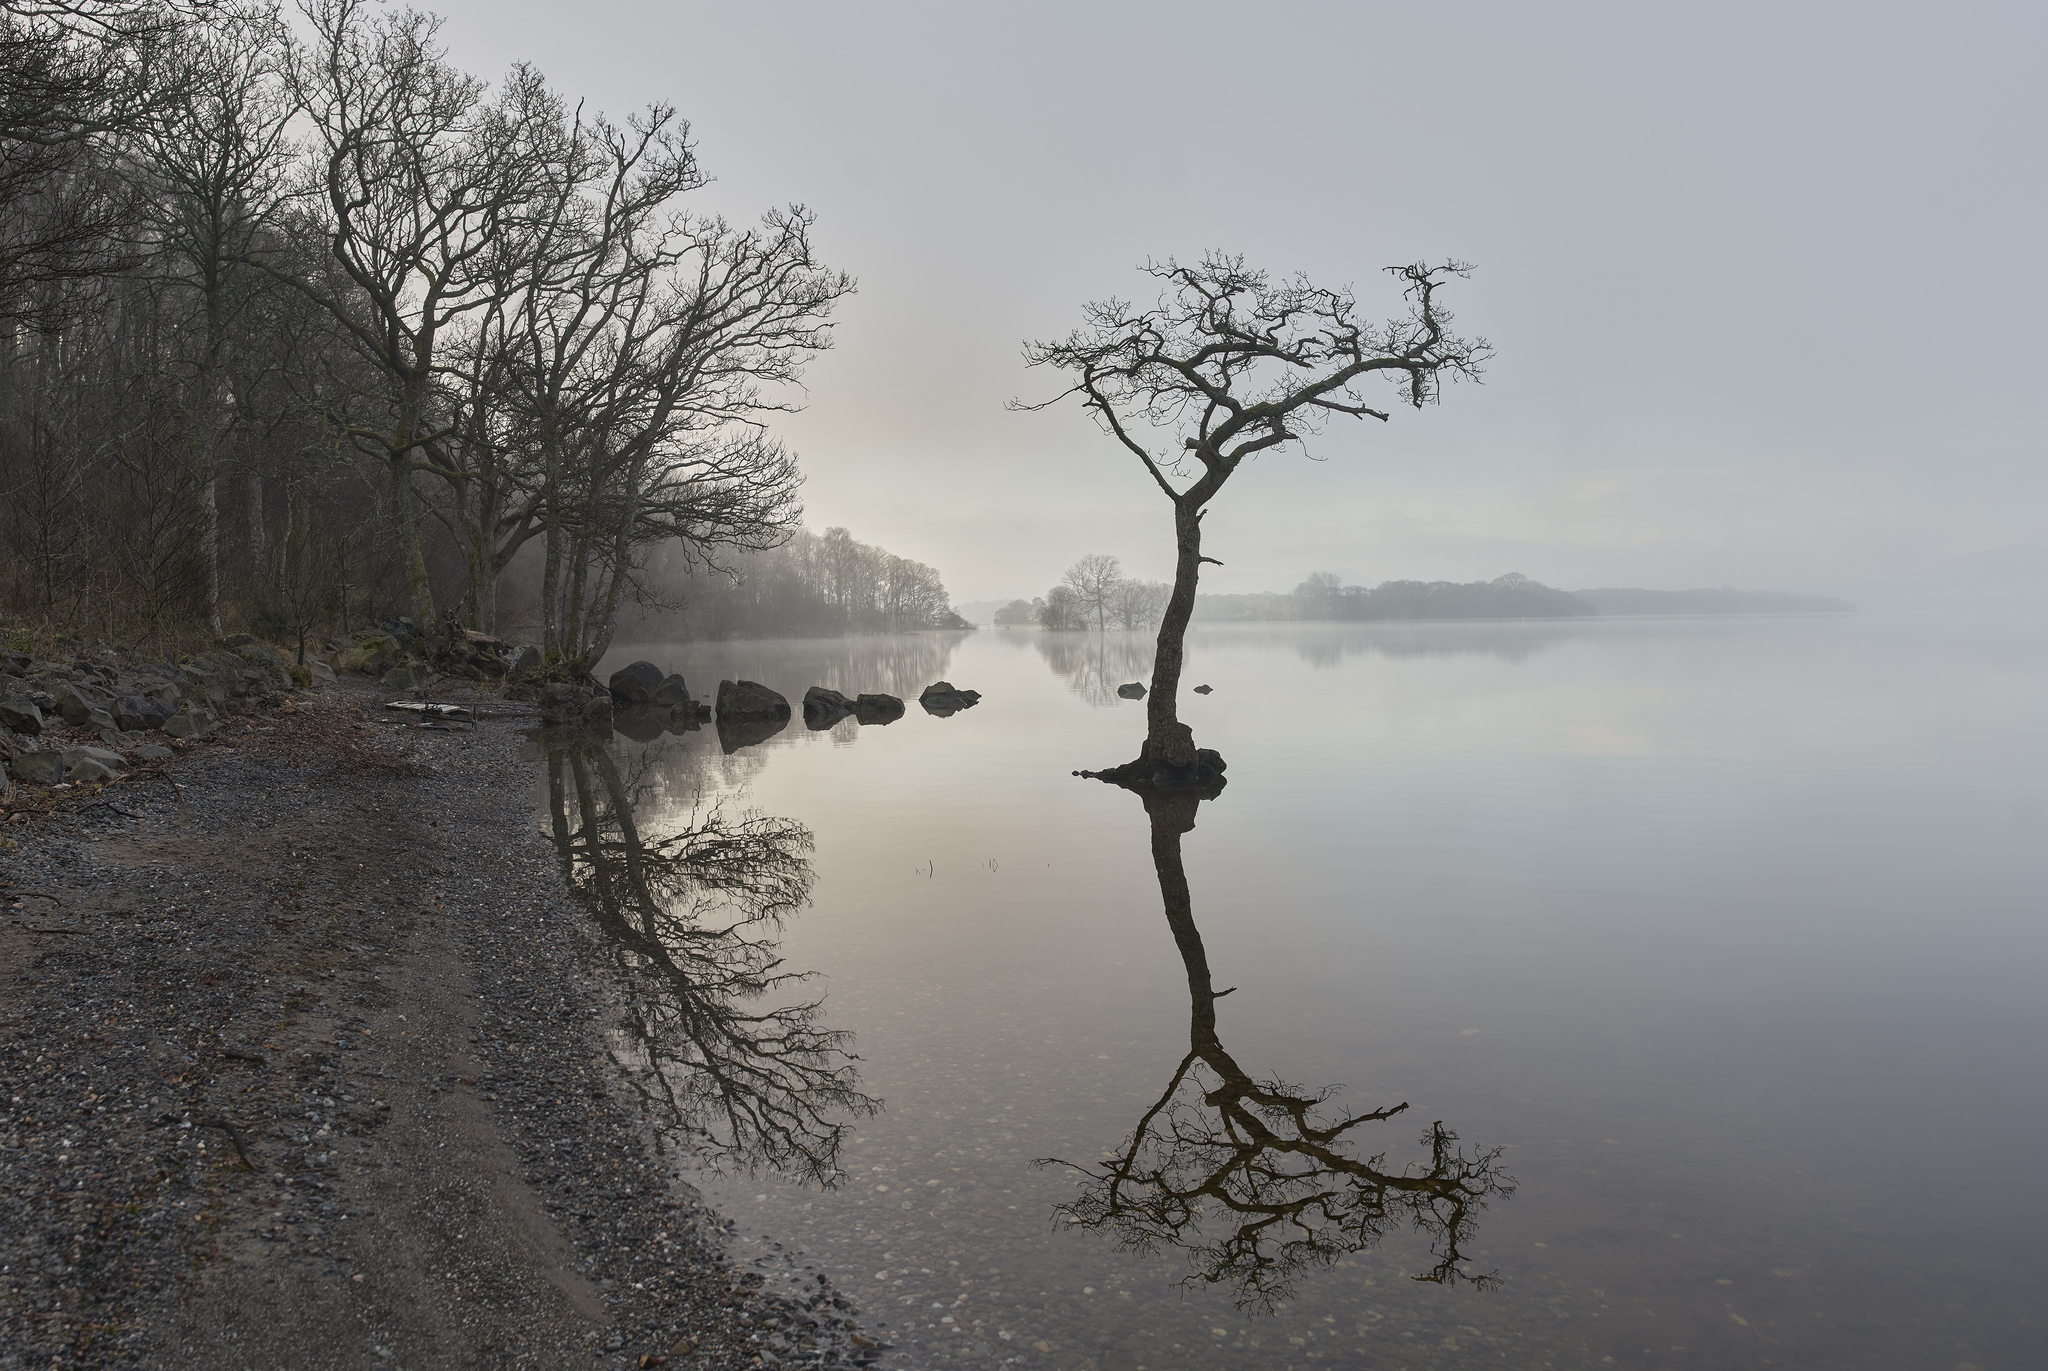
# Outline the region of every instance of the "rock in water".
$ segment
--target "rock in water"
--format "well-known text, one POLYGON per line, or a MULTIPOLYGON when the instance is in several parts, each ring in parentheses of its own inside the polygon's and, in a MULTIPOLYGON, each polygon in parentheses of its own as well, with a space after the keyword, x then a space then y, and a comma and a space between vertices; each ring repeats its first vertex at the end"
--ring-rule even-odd
POLYGON ((839 691, 814 685, 806 693, 803 700, 803 712, 807 728, 814 731, 830 728, 844 718, 856 712, 856 703, 839 691))
POLYGON ((904 716, 906 706, 902 700, 890 695, 878 693, 863 693, 855 700, 855 715, 862 726, 889 724, 904 716))
POLYGON ((920 696, 920 703, 930 714, 940 717, 947 717, 960 710, 972 707, 981 698, 978 691, 958 689, 949 682, 941 680, 927 687, 920 696))
POLYGON ((650 702, 655 705, 672 709, 681 706, 695 707, 683 677, 679 674, 672 674, 660 683, 650 697, 650 702))
POLYGON ((787 721, 792 713, 786 697, 756 682, 721 680, 716 697, 716 716, 722 721, 728 718, 738 719, 787 721))
POLYGON ((1115 692, 1119 698, 1133 700, 1142 699, 1146 694, 1146 687, 1141 683, 1134 682, 1120 685, 1115 692))
POLYGON ((1212 692, 1212 687, 1206 684, 1204 684, 1193 688, 1193 693, 1206 695, 1212 692))
POLYGON ((659 668, 646 661, 636 661, 612 675, 608 684, 613 699, 620 704, 641 704, 649 701, 656 690, 662 686, 667 677, 659 668))

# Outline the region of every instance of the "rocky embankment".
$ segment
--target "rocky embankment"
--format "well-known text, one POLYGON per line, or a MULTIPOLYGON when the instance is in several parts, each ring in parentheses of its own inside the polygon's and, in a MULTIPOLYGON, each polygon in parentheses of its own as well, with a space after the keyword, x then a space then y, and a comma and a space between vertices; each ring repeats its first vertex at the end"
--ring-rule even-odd
POLYGON ((235 640, 173 666, 91 655, 60 663, 9 656, 0 697, 20 702, 6 735, 8 769, 62 766, 60 781, 16 786, 0 846, 0 1368, 127 1365, 171 1367, 850 1367, 879 1354, 825 1278, 791 1263, 742 1270, 725 1255, 722 1221, 673 1179, 675 1139, 653 1129, 603 1049, 618 1016, 592 933, 526 803, 521 720, 487 712, 475 727, 395 728, 381 707, 391 696, 366 680, 308 690, 274 649, 235 640))
POLYGON ((7 778, 44 786, 107 781, 137 765, 169 759, 174 743, 207 736, 229 715, 247 712, 298 687, 335 677, 321 662, 299 669, 279 651, 243 634, 175 663, 126 658, 118 652, 84 653, 68 659, 37 658, 24 650, 0 649, 0 760, 7 778))

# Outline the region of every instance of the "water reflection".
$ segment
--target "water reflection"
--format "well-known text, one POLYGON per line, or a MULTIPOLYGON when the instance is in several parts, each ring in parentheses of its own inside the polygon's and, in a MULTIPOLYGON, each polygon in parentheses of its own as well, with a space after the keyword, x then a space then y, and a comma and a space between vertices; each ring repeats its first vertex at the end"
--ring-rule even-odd
POLYGON ((569 882, 588 899, 625 993, 632 1061, 619 1063, 653 1117, 699 1135, 718 1153, 745 1167, 764 1166, 829 1186, 836 1180, 849 1117, 873 1115, 881 1103, 859 1091, 850 1035, 824 1025, 820 999, 763 1010, 758 1002, 812 973, 784 971, 776 934, 785 919, 810 904, 812 833, 801 824, 748 811, 730 814, 719 802, 693 804, 683 825, 658 837, 642 834, 629 787, 611 753, 585 735, 545 739, 549 807, 554 840, 569 882))
POLYGON ((1391 1230, 1411 1229, 1428 1237, 1435 1264, 1412 1279, 1441 1284, 1493 1285, 1497 1277, 1470 1271, 1463 1252, 1478 1212, 1513 1193, 1513 1181, 1499 1168, 1500 1148, 1467 1152, 1438 1120, 1420 1138, 1421 1156, 1388 1170, 1387 1152, 1357 1158, 1354 1131, 1406 1113, 1407 1102, 1353 1114, 1332 1106, 1339 1087, 1310 1089, 1275 1079, 1257 1080, 1222 1046, 1215 1002, 1236 988, 1215 991, 1182 860, 1181 835, 1193 829, 1202 796, 1141 792, 1150 821, 1152 852, 1167 921, 1185 969, 1190 999, 1189 1050, 1117 1153, 1094 1168, 1050 1157, 1039 1164, 1069 1168, 1080 1177, 1079 1194, 1055 1208, 1070 1223, 1107 1232, 1120 1250, 1182 1249, 1193 1268, 1188 1279, 1229 1286, 1239 1306, 1269 1312, 1291 1296, 1299 1275, 1377 1245, 1391 1230))
POLYGON ((1379 623, 1368 625, 1309 624, 1289 626, 1284 632, 1262 625, 1196 624, 1200 642, 1220 647, 1283 642, 1313 666, 1322 669, 1336 668, 1348 657, 1371 655, 1392 659, 1480 656, 1520 663, 1560 643, 1585 636, 1585 629, 1552 621, 1477 621, 1467 622, 1379 623))
POLYGON ((1156 642, 1154 634, 1142 632, 1037 631, 1033 643, 1053 671, 1067 680, 1072 691, 1093 706, 1105 706, 1117 704, 1116 687, 1135 680, 1150 685, 1156 642))

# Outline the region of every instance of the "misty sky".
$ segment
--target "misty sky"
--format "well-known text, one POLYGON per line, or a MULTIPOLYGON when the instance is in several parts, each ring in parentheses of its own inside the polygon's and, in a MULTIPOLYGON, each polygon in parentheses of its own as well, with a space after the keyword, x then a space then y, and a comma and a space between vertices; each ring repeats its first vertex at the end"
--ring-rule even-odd
POLYGON ((1140 291, 1142 259, 1222 247, 1268 268, 1356 286, 1381 315, 1399 306, 1377 269, 1416 258, 1463 257, 1480 269, 1450 297, 1461 328, 1496 345, 1486 385, 1451 387, 1441 407, 1328 429, 1313 451, 1266 457, 1234 476, 1207 523, 1205 590, 1287 589, 1315 568, 1368 584, 1395 577, 1471 580, 1516 570, 1553 584, 1849 590, 1900 569, 2042 536, 2041 391, 2046 12, 2039 5, 1143 4, 743 4, 439 0, 453 59, 486 76, 521 58, 616 118, 651 100, 672 101, 693 124, 716 208, 740 218, 787 200, 817 208, 825 259, 860 278, 831 352, 811 370, 807 410, 781 425, 807 469, 807 519, 940 567, 957 601, 1041 593, 1077 555, 1112 551, 1141 575, 1171 573, 1169 507, 1146 477, 1079 412, 1008 414, 1005 399, 1049 394, 1057 378, 1022 367, 1020 343, 1074 327, 1085 299, 1140 291))

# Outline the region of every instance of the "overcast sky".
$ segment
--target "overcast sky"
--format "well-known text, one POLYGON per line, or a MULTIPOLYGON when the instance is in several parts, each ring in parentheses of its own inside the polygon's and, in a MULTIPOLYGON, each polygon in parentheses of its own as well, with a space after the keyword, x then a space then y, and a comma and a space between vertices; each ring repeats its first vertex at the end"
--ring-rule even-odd
POLYGON ((1141 575, 1171 574, 1170 508, 1140 470, 1079 413, 1008 414, 1005 399, 1047 395, 1058 381, 1022 367, 1021 342, 1067 332, 1087 299, 1140 291, 1142 259, 1231 249, 1268 268, 1356 286, 1381 315, 1399 309, 1378 268, 1419 258, 1461 257, 1479 268, 1450 298, 1461 327, 1497 348, 1485 385, 1452 387, 1439 407, 1327 430, 1313 452, 1264 457, 1235 476, 1208 521, 1206 590, 1286 589, 1317 568, 1366 584, 1397 577, 1469 580, 1516 570, 1552 584, 1848 590, 1900 568, 2040 538, 2048 465, 2042 462, 2045 8, 2037 4, 1516 4, 755 3, 439 0, 453 59, 483 75, 522 59, 615 117, 652 100, 672 102, 692 122, 716 207, 738 218, 790 200, 816 208, 824 258, 860 278, 832 351, 810 370, 807 409, 781 426, 807 469, 807 519, 940 567, 957 601, 1040 593, 1081 553, 1112 552, 1141 575))

